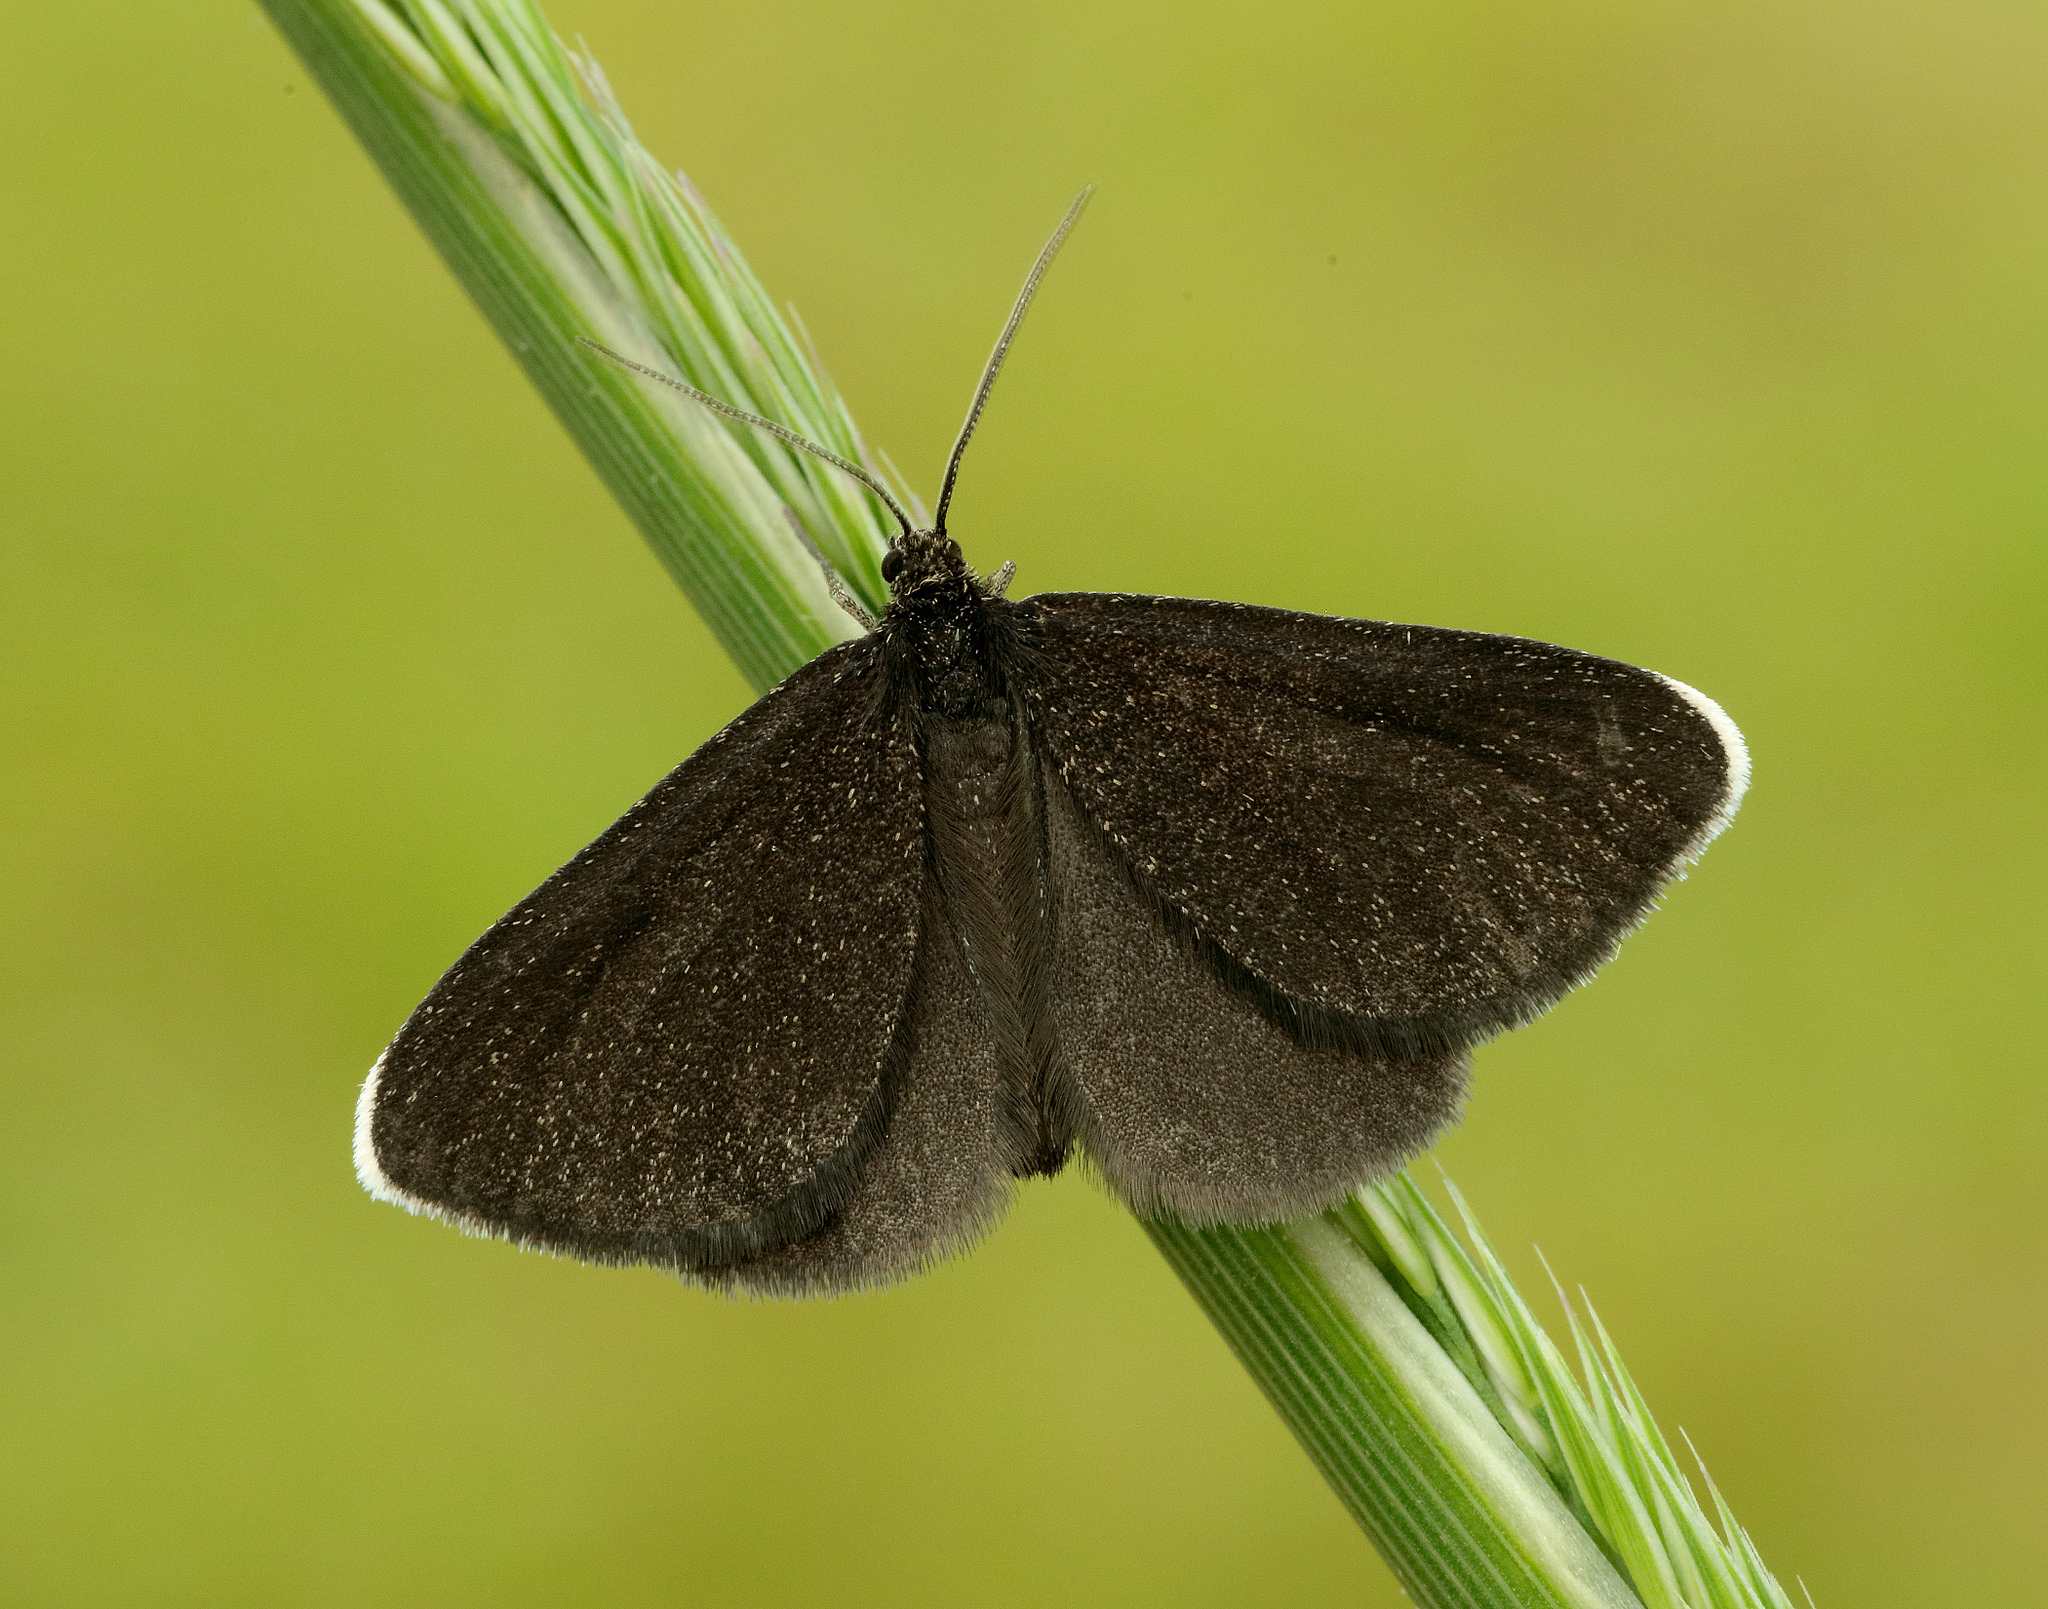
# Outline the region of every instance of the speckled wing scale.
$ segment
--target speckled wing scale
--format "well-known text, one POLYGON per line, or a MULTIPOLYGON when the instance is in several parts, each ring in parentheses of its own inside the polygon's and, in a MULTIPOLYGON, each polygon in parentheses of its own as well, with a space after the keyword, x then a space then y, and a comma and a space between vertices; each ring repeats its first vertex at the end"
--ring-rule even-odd
POLYGON ((1404 1055, 1460 1047, 1530 1020, 1605 961, 1662 889, 1726 822, 1746 784, 1747 760, 1735 728, 1709 699, 1654 672, 1533 640, 1181 599, 1070 593, 1016 605, 1056 674, 1026 693, 1035 727, 1082 810, 1176 927, 1200 937, 1219 968, 1254 989, 1277 991, 1308 1034, 1404 1055))
POLYGON ((407 1022, 373 1073, 358 1110, 357 1165, 373 1193, 472 1229, 602 1262, 647 1262, 717 1286, 824 1294, 900 1278, 974 1237, 1000 1213, 1013 1178, 1056 1170, 1076 1147, 1133 1206, 1201 1221, 1266 1221, 1319 1208, 1410 1156, 1457 1114, 1469 1046, 1538 1013, 1600 964, 1733 811, 1748 774, 1739 736, 1711 700, 1651 672, 1532 641, 1176 599, 1073 594, 1011 602, 984 595, 947 539, 919 531, 902 544, 890 609, 871 635, 827 653, 760 701, 476 943, 407 1022))
POLYGON ((372 1193, 472 1229, 602 1262, 652 1262, 713 1277, 815 1234, 846 1210, 892 1128, 894 1083, 913 1052, 909 1017, 924 908, 924 850, 915 749, 907 722, 876 705, 865 641, 827 652, 762 699, 484 935, 435 987, 382 1057, 358 1106, 357 1167, 372 1193))
POLYGON ((1735 728, 1709 699, 1654 673, 1535 641, 1179 599, 1072 593, 1013 605, 1024 702, 1046 777, 1057 943, 1053 1007, 1083 1147, 1114 1188, 1139 1207, 1200 1221, 1269 1220, 1320 1208, 1418 1150, 1457 1113, 1469 1046, 1535 1016, 1595 969, 1731 815, 1747 782, 1747 757, 1735 728))

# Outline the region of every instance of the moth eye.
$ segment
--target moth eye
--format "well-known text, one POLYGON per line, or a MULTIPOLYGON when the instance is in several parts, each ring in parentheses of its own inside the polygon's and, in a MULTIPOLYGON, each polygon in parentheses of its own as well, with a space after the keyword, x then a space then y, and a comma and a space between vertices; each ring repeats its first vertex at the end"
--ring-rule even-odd
POLYGON ((883 556, 880 565, 880 573, 884 583, 893 583, 902 570, 905 561, 902 549, 892 548, 883 556))
POLYGON ((955 562, 960 562, 964 556, 957 540, 948 538, 947 551, 949 559, 955 562))

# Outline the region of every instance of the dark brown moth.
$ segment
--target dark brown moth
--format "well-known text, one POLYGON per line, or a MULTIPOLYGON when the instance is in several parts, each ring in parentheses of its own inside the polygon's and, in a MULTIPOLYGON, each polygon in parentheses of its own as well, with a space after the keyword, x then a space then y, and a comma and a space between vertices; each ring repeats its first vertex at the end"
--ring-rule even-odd
POLYGON ((1079 593, 1007 599, 1008 572, 977 578, 944 526, 958 461, 1032 291, 1080 202, 1035 265, 982 380, 927 530, 855 464, 903 527, 882 565, 892 601, 865 635, 826 652, 765 695, 476 942, 405 1023, 364 1086, 355 1137, 358 1171, 372 1194, 469 1229, 601 1263, 649 1263, 715 1286, 808 1295, 881 1284, 921 1269, 989 1228, 1019 1178, 1056 1172, 1078 1152, 1134 1210, 1200 1222, 1268 1222, 1326 1207, 1415 1153, 1458 1114, 1471 1045, 1534 1017, 1598 967, 1733 813, 1748 777, 1742 739, 1713 701, 1659 674, 1537 641, 1184 599, 1079 593))

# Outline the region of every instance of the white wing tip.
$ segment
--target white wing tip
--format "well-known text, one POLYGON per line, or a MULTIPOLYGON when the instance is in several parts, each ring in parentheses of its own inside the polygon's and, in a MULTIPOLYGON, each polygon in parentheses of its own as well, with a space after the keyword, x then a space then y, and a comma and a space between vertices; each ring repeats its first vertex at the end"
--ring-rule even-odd
POLYGON ((1731 821, 1745 794, 1751 777, 1751 759, 1741 732, 1718 703, 1706 695, 1674 678, 1660 675, 1661 679, 1707 720, 1722 744, 1726 763, 1726 779, 1723 797, 1713 816, 1702 826, 1682 857, 1684 864, 1697 859, 1707 846, 1731 821))
POLYGON ((411 1213, 446 1219, 446 1213, 401 1188, 385 1173, 377 1156, 372 1133, 382 1071, 389 1053, 388 1049, 378 1057, 365 1080, 356 1107, 353 1143, 354 1169, 361 1185, 372 1198, 396 1205, 411 1213))
POLYGON ((388 1176, 377 1155, 373 1135, 373 1125, 379 1097, 382 1072, 390 1052, 388 1047, 378 1058, 366 1078, 357 1102, 353 1140, 354 1169, 361 1185, 373 1199, 395 1205, 409 1213, 447 1223, 466 1234, 485 1239, 504 1240, 524 1250, 536 1250, 560 1256, 558 1248, 524 1239, 482 1218, 443 1207, 407 1191, 388 1176))

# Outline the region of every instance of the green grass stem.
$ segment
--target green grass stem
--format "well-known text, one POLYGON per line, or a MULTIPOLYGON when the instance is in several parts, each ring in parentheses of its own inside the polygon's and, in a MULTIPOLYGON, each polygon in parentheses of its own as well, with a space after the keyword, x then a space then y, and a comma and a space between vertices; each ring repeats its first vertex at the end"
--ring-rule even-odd
MULTIPOLYGON (((642 150, 597 67, 566 52, 531 0, 262 0, 265 8, 560 419, 754 686, 764 689, 855 629, 783 516, 793 508, 853 592, 877 613, 887 597, 877 569, 889 527, 863 491, 816 460, 615 368, 577 344, 585 336, 794 429, 881 474, 838 394, 697 195, 642 150)), ((1567 1316, 1580 1373, 1541 1330, 1467 1212, 1469 1251, 1405 1174, 1316 1220, 1261 1228, 1146 1228, 1419 1604, 1472 1609, 1790 1609, 1788 1601, 1711 1485, 1712 1515, 1702 1508, 1598 1321, 1567 1316)))

